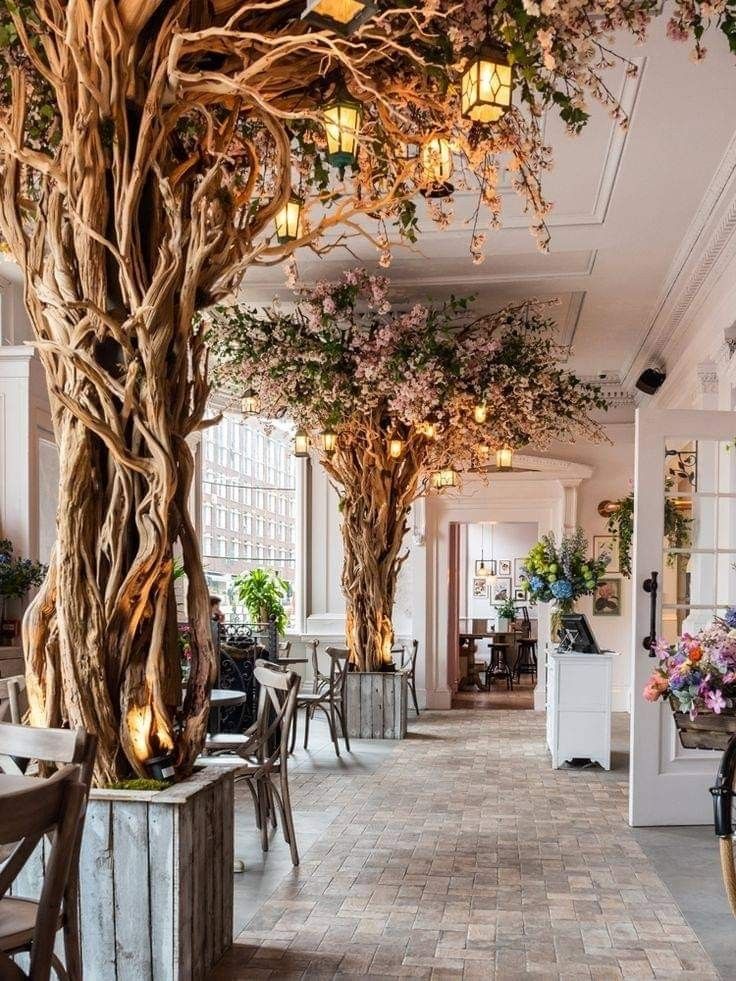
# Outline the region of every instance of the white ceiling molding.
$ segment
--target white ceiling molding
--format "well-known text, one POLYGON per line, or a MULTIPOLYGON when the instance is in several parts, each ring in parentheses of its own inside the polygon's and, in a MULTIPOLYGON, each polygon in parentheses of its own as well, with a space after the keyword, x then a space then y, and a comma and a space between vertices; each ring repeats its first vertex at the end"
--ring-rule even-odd
POLYGON ((676 349, 682 349, 695 314, 736 255, 736 134, 734 134, 671 265, 663 288, 655 305, 655 312, 643 333, 639 346, 624 373, 624 383, 633 384, 647 361, 657 357, 672 361, 676 349))

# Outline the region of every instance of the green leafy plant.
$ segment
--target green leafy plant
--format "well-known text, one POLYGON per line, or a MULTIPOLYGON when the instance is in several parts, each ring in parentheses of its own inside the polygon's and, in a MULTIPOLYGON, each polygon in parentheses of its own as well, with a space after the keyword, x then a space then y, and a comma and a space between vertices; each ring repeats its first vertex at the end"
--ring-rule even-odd
POLYGON ((41 585, 46 573, 46 566, 28 559, 14 558, 12 541, 5 539, 0 539, 0 598, 22 598, 28 591, 32 587, 41 585))
POLYGON ((497 614, 499 618, 509 620, 514 620, 516 616, 516 609, 512 599, 509 598, 496 605, 497 614))
POLYGON ((262 569, 255 569, 236 578, 234 582, 238 597, 245 605, 249 614, 255 621, 262 622, 274 621, 279 634, 285 634, 288 624, 288 617, 283 602, 289 593, 289 584, 277 573, 262 569))
POLYGON ((172 784, 171 781, 159 780, 144 778, 135 778, 127 780, 113 782, 108 785, 106 789, 115 790, 142 791, 154 791, 159 792, 169 788, 172 784))
MULTIPOLYGON (((607 527, 610 534, 614 535, 617 540, 619 553, 619 568, 624 577, 631 578, 631 569, 633 541, 634 507, 634 492, 617 502, 617 509, 609 518, 607 527)), ((670 497, 665 497, 664 512, 664 529, 669 549, 680 549, 689 547, 691 535, 691 519, 681 512, 670 497)), ((670 554, 667 559, 668 565, 672 565, 675 557, 670 554)), ((666 489, 670 490, 671 482, 668 482, 666 489)))

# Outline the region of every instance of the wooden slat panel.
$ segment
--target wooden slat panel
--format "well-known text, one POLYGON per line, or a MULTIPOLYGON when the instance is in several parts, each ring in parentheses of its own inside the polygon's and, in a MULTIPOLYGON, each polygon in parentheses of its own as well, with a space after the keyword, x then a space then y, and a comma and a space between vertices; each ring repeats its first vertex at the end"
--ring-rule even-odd
POLYGON ((204 941, 205 931, 206 877, 207 873, 206 864, 208 858, 202 846, 206 838, 204 826, 206 818, 205 802, 202 793, 192 801, 193 816, 192 829, 192 854, 191 858, 193 901, 192 932, 192 977, 196 979, 203 978, 205 971, 205 956, 204 941))
POLYGON ((384 735, 384 715, 383 708, 384 694, 383 677, 382 673, 376 673, 370 675, 367 680, 371 687, 372 707, 372 729, 374 738, 382 738, 384 735))
POLYGON ((199 846, 203 854, 209 858, 204 862, 205 888, 201 898, 205 911, 203 944, 204 954, 204 963, 207 970, 215 961, 215 950, 214 937, 219 928, 217 920, 217 912, 215 906, 215 898, 214 881, 217 875, 215 871, 213 859, 215 855, 215 788, 211 787, 201 795, 203 799, 204 813, 203 838, 199 846))
POLYGON ((174 952, 177 957, 175 976, 179 981, 187 981, 191 978, 192 964, 192 930, 194 897, 193 884, 193 829, 193 810, 191 806, 176 808, 177 843, 176 848, 177 860, 175 870, 175 897, 178 903, 175 929, 178 942, 174 952))
POLYGON ((383 727, 383 732, 384 738, 396 739, 396 723, 397 707, 395 703, 395 681, 396 675, 384 674, 383 689, 383 714, 384 718, 383 727))
POLYGON ((360 686, 358 681, 352 673, 348 676, 347 685, 347 721, 348 731, 351 736, 359 736, 361 731, 361 709, 360 686))
POLYGON ((223 853, 223 813, 225 797, 225 789, 224 782, 219 782, 213 789, 213 831, 214 835, 213 858, 210 875, 213 880, 212 929, 212 963, 216 962, 223 952, 222 939, 223 893, 223 879, 220 871, 222 867, 223 853))
POLYGON ((117 981, 138 981, 152 976, 150 933, 149 873, 147 803, 124 802, 113 807, 112 818, 114 877, 114 904, 116 923, 115 947, 117 956, 117 981))
POLYGON ((223 883, 223 895, 221 932, 223 952, 231 946, 233 941, 233 898, 234 830, 234 778, 231 774, 221 782, 224 793, 222 813, 222 827, 223 859, 222 869, 223 883))
POLYGON ((116 978, 116 935, 113 864, 113 828, 111 804, 105 801, 89 801, 87 809, 80 858, 80 922, 83 969, 85 978, 116 978))
POLYGON ((372 688, 370 683, 366 683, 368 679, 366 674, 361 673, 357 675, 360 694, 360 737, 365 738, 372 738, 373 734, 372 724, 373 720, 372 707, 372 688))
POLYGON ((147 807, 150 869, 151 937, 152 981, 168 981, 175 977, 175 914, 176 908, 174 863, 175 859, 175 809, 171 804, 147 807))

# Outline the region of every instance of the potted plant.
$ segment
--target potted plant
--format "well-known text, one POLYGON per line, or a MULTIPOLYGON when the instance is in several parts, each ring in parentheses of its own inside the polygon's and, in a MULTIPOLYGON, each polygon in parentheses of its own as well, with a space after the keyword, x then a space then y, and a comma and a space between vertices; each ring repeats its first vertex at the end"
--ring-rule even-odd
POLYGON ((14 550, 11 541, 7 539, 0 539, 0 644, 11 643, 16 635, 16 623, 6 619, 8 599, 23 599, 31 588, 40 586, 46 573, 46 567, 42 564, 31 560, 14 557, 14 550))
MULTIPOLYGON (((615 503, 615 510, 608 512, 608 531, 617 538, 620 572, 626 578, 631 578, 631 568, 634 514, 634 496, 633 492, 615 503)), ((692 520, 675 499, 665 495, 664 510, 664 531, 669 549, 682 549, 690 546, 692 520)), ((667 561, 670 566, 675 562, 674 554, 668 554, 667 561)), ((669 491, 674 484, 671 478, 666 481, 666 490, 669 491)), ((604 502, 604 506, 613 507, 612 502, 604 502)))
POLYGON ((609 560, 588 557, 588 542, 582 529, 577 529, 572 535, 563 537, 558 545, 553 533, 546 534, 531 549, 524 561, 524 570, 527 578, 525 588, 532 602, 553 602, 554 608, 551 619, 551 634, 554 640, 559 638, 562 614, 573 611, 575 602, 582 596, 593 594, 605 570, 609 560))
POLYGON ((279 635, 285 635, 288 625, 288 616, 283 601, 288 597, 290 590, 289 584, 276 572, 262 569, 255 569, 234 579, 236 594, 245 607, 254 622, 264 624, 273 622, 279 635))
POLYGON ((516 609, 513 600, 509 597, 502 602, 496 605, 497 619, 497 628, 499 632, 504 632, 508 631, 510 622, 514 620, 516 616, 516 609))

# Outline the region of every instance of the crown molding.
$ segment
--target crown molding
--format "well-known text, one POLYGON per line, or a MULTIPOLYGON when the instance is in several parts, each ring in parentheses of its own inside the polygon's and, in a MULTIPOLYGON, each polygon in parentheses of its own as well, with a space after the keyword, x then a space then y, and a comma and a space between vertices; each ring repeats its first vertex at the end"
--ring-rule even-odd
POLYGON ((639 346, 623 375, 624 384, 632 384, 648 360, 658 357, 672 361, 672 353, 679 353, 695 315, 729 264, 736 256, 736 132, 734 134, 673 260, 654 309, 654 313, 644 331, 639 346))

